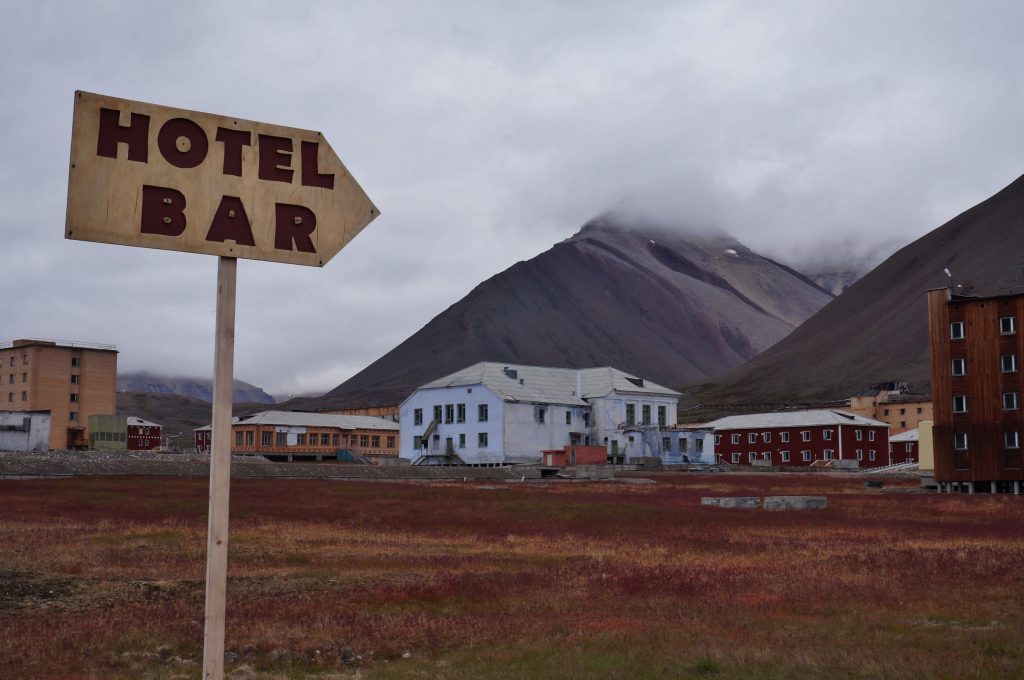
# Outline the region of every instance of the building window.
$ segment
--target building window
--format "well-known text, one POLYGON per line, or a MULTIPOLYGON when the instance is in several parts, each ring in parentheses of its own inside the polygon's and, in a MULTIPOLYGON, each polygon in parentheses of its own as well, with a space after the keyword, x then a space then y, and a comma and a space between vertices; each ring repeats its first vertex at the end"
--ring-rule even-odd
POLYGON ((748 443, 756 443, 757 439, 757 434, 755 433, 748 433, 748 443))
POLYGON ((965 336, 965 329, 963 321, 957 321, 950 324, 950 338, 954 340, 962 340, 965 336))
MULTIPOLYGON (((392 435, 386 437, 386 447, 390 449, 394 449, 396 445, 396 437, 392 435)), ((464 439, 464 435, 463 436, 464 439)))
POLYGON ((25 383, 27 382, 27 378, 28 374, 27 372, 23 372, 22 375, 22 382, 25 383))
POLYGON ((951 371, 952 376, 957 377, 964 376, 966 373, 966 360, 963 358, 953 358, 951 364, 952 364, 951 371))
MULTIPOLYGON (((299 433, 296 437, 296 443, 301 446, 305 446, 307 442, 307 438, 305 433, 299 433)), ((241 444, 240 440, 239 444, 241 444)), ((240 435, 239 438, 240 439, 240 435)))
POLYGON ((627 403, 626 406, 626 425, 635 425, 635 405, 627 403))
POLYGON ((9 397, 8 401, 11 402, 15 401, 14 400, 14 394, 13 392, 9 392, 9 397))
POLYGON ((70 396, 70 402, 73 403, 78 403, 79 399, 79 395, 76 393, 71 393, 70 396))
POLYGON ((246 446, 253 447, 254 445, 255 432, 251 430, 246 432, 246 446))
POLYGON ((442 405, 435 405, 433 408, 433 419, 439 423, 442 421, 442 405))
POLYGON ((801 431, 801 438, 803 442, 807 442, 811 440, 811 435, 810 431, 801 431))
POLYGON ((321 446, 330 446, 330 435, 327 433, 321 433, 320 442, 321 446))
POLYGON ((780 452, 781 460, 783 462, 790 462, 790 453, 788 450, 784 450, 780 452))
POLYGON ((967 450, 968 443, 967 434, 968 433, 958 432, 954 434, 954 450, 967 450))
POLYGON ((732 453, 732 464, 736 464, 740 463, 740 458, 741 454, 736 452, 732 453))
POLYGON ((414 450, 420 450, 423 446, 423 441, 421 436, 417 435, 414 438, 414 450))
POLYGON ((287 432, 277 432, 275 440, 275 446, 279 447, 283 447, 287 446, 287 432))
POLYGON ((1006 317, 999 318, 999 323, 1000 333, 1006 335, 1015 333, 1015 317, 1011 316, 1006 317))
POLYGON ((863 440, 863 431, 859 429, 855 430, 855 438, 858 442, 863 440))
POLYGON ((11 356, 9 362, 10 367, 14 367, 15 365, 15 357, 13 356, 11 356))
POLYGON ((380 435, 371 435, 371 448, 380 448, 380 435))
POLYGON ((660 405, 657 407, 658 421, 658 425, 661 429, 667 426, 667 411, 665 405, 660 405))
POLYGON ((565 413, 565 424, 567 425, 571 425, 572 421, 572 411, 568 408, 565 413))
POLYGON ((901 416, 906 414, 906 409, 904 408, 900 408, 899 411, 899 415, 901 415, 901 416))
POLYGON ((421 426, 423 423, 423 411, 420 407, 414 410, 414 426, 421 426))
POLYGON ((1001 369, 1003 373, 1007 373, 1016 372, 1017 369, 1016 364, 1016 354, 1007 354, 1001 356, 1001 369))
POLYGON ((769 452, 762 452, 762 459, 766 461, 771 461, 771 453, 769 452))
POLYGON ((812 459, 812 455, 810 450, 804 450, 801 452, 802 458, 803 462, 810 462, 812 459))
POLYGON ((444 408, 445 417, 444 422, 447 424, 454 423, 454 418, 455 410, 453 404, 446 404, 444 408))
POLYGON ((456 422, 460 423, 464 423, 466 420, 466 403, 459 403, 456 407, 456 422))
POLYGON ((967 413, 967 399, 966 395, 953 395, 953 413, 967 413))
POLYGON ((823 437, 825 441, 831 441, 832 437, 833 431, 829 429, 830 430, 823 430, 823 437))
POLYGON ((458 449, 464 449, 466 442, 466 437, 465 433, 460 433, 458 436, 458 449))
POLYGON ((890 414, 890 412, 888 408, 885 408, 883 411, 883 415, 885 416, 889 416, 890 414))
POLYGON ((917 407, 916 412, 917 415, 922 415, 923 413, 923 408, 921 407, 917 407))
POLYGON ((70 380, 71 384, 78 384, 80 376, 76 374, 70 376, 70 380))
POLYGON ((912 452, 913 446, 913 444, 909 442, 905 444, 905 451, 909 453, 912 452))
POLYGON ((731 437, 731 443, 735 445, 735 444, 739 444, 741 440, 741 435, 739 434, 732 434, 731 437))
POLYGON ((874 450, 869 450, 869 460, 873 462, 876 458, 876 451, 874 450))
POLYGON ((833 459, 834 451, 830 449, 825 449, 824 452, 824 459, 827 460, 831 460, 833 459))
POLYGON ((679 449, 682 454, 688 451, 688 437, 679 437, 679 449))
POLYGON ((705 441, 701 438, 699 438, 695 440, 695 450, 698 454, 703 452, 703 441, 705 441))
POLYGON ((662 451, 671 451, 671 437, 662 437, 662 451))
POLYGON ((340 444, 340 435, 338 434, 332 434, 331 437, 331 445, 337 448, 340 444))
POLYGON ((243 446, 243 432, 239 431, 235 433, 235 445, 239 447, 243 446))
POLYGON ((651 405, 642 405, 641 409, 642 411, 642 425, 651 425, 651 405))
POLYGON ((770 432, 763 432, 762 434, 762 438, 765 443, 770 443, 772 438, 770 432))
POLYGON ((23 365, 27 366, 30 362, 29 356, 27 355, 23 355, 23 365))
POLYGON ((783 443, 787 443, 790 441, 789 437, 789 433, 784 431, 780 433, 780 442, 783 443))
POLYGON ((267 431, 261 433, 261 441, 263 446, 270 446, 272 442, 272 433, 267 431))
POLYGON ((859 461, 863 460, 863 450, 857 448, 856 453, 856 459, 859 461))
POLYGON ((1019 400, 1017 392, 1008 392, 1002 394, 1003 408, 1005 410, 1017 410, 1019 407, 1019 400))
POLYGON ((714 440, 715 446, 720 446, 721 444, 721 435, 716 434, 715 436, 714 434, 714 440))
POLYGON ((78 413, 73 411, 69 413, 69 420, 72 421, 77 421, 78 419, 78 413))
POLYGON ((868 440, 871 441, 875 441, 876 433, 874 430, 869 430, 868 435, 868 440))
POLYGON ((478 448, 486 448, 488 445, 488 432, 482 432, 478 434, 478 448))
POLYGON ((538 407, 536 410, 536 416, 537 422, 543 424, 545 421, 546 408, 542 407, 538 407))
POLYGON ((585 428, 589 428, 590 424, 590 413, 586 411, 584 411, 582 415, 583 423, 583 424, 585 428))
POLYGON ((757 456, 756 452, 748 452, 748 462, 752 463, 756 460, 757 456))
MULTIPOLYGON (((71 360, 71 366, 75 368, 80 367, 80 358, 78 357, 72 357, 71 360)), ((13 366, 13 362, 12 360, 12 364, 13 366)))
POLYGON ((1010 449, 1016 449, 1020 447, 1019 440, 1019 432, 1015 431, 1008 431, 1004 433, 1005 448, 1010 449))
POLYGON ((369 446, 369 435, 360 435, 359 439, 361 447, 365 448, 369 446))
POLYGON ((14 384, 15 382, 15 376, 13 373, 9 375, 9 384, 14 384))
POLYGON ((26 391, 22 391, 21 394, 21 401, 27 401, 27 393, 26 391))

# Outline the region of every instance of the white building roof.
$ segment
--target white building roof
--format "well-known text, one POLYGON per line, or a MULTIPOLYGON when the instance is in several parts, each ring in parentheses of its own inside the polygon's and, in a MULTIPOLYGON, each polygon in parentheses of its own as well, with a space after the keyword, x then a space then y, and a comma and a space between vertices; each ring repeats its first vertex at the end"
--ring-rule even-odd
MULTIPOLYGON (((243 424, 254 424, 276 426, 309 427, 331 427, 346 430, 352 430, 356 429, 394 431, 398 431, 398 423, 392 420, 371 416, 350 415, 271 410, 257 413, 246 417, 236 417, 232 419, 232 425, 243 424)), ((212 429, 211 424, 195 430, 200 431, 212 429)))
POLYGON ((881 426, 888 427, 887 423, 843 411, 823 409, 812 410, 776 412, 729 416, 706 423, 705 426, 720 430, 799 427, 838 425, 881 426))
POLYGON ((919 441, 919 429, 916 428, 909 430, 894 435, 890 435, 889 441, 893 443, 908 442, 915 442, 919 441))
POLYGON ((143 419, 131 416, 127 416, 127 425, 131 426, 152 427, 161 427, 160 425, 155 423, 144 420, 143 419))
POLYGON ((680 396, 678 392, 636 377, 611 367, 583 369, 572 369, 516 365, 488 362, 481 362, 423 385, 418 389, 426 389, 481 385, 486 387, 506 402, 543 403, 584 406, 589 404, 583 399, 606 396, 614 391, 642 395, 680 396))

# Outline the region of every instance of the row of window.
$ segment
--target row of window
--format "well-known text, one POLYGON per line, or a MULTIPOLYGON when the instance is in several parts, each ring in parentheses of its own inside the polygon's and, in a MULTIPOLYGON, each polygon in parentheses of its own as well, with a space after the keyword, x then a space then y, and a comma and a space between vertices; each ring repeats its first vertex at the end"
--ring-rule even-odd
MULTIPOLYGON (((1014 316, 1008 316, 999 318, 999 332, 1003 335, 1011 335, 1016 333, 1016 320, 1014 316)), ((962 321, 955 321, 950 323, 950 338, 954 340, 961 340, 965 338, 965 323, 962 321)))
MULTIPOLYGON (((1002 401, 1003 409, 1008 411, 1019 410, 1019 392, 1006 392, 1002 394, 1002 401)), ((968 413, 968 399, 967 395, 953 395, 953 413, 968 413)))
MULTIPOLYGON (((626 425, 631 426, 636 425, 636 404, 630 403, 625 404, 626 412, 626 425)), ((641 405, 641 425, 652 425, 652 413, 650 405, 641 405)), ((657 420, 658 426, 663 428, 667 426, 667 407, 660 404, 657 408, 657 420)))
MULTIPOLYGON (((8 377, 8 384, 14 384, 16 380, 16 375, 12 372, 8 377)), ((24 383, 28 382, 27 378, 28 374, 26 371, 21 374, 21 382, 24 383)))
MULTIPOLYGON (((481 432, 477 434, 477 445, 478 449, 486 449, 488 445, 488 432, 481 432)), ((466 449, 466 433, 459 433, 457 436, 457 445, 459 449, 466 449)), ((420 436, 414 436, 414 450, 421 450, 424 446, 423 438, 420 436)), ((440 435, 434 433, 433 437, 434 449, 437 450, 440 445, 440 435)), ((451 437, 446 437, 446 444, 455 446, 455 440, 451 437)))
MULTIPOLYGON (((827 429, 822 431, 824 441, 831 441, 835 430, 827 429)), ((770 443, 772 440, 772 432, 762 432, 760 436, 763 443, 770 443)), ((788 443, 790 440, 790 432, 779 432, 779 438, 781 443, 788 443)), ((805 430, 800 432, 801 440, 805 442, 811 441, 811 431, 805 430)), ((747 443, 758 443, 758 433, 748 433, 747 439, 747 443)), ((741 443, 741 435, 737 433, 731 434, 731 443, 734 445, 741 443)), ((857 441, 863 441, 863 430, 857 429, 855 432, 855 437, 857 441)), ((875 430, 868 430, 868 441, 875 441, 875 430)), ((721 445, 720 435, 715 435, 715 445, 721 445)))
MULTIPOLYGON (((1005 354, 1000 356, 1000 365, 1002 373, 1012 373, 1017 372, 1017 362, 1015 354, 1005 354)), ((966 375, 966 359, 962 358, 953 358, 951 364, 951 375, 954 377, 961 377, 966 375)))
MULTIPOLYGON (((28 355, 22 355, 22 365, 27 366, 30 362, 28 355)), ((9 359, 9 367, 14 367, 16 364, 16 357, 12 355, 9 359)))
MULTIPOLYGON (((685 453, 689 451, 689 439, 686 437, 680 437, 678 441, 680 453, 685 453)), ((701 437, 694 440, 694 450, 697 454, 703 452, 704 441, 701 437)), ((662 438, 662 451, 671 451, 671 437, 666 436, 662 438)), ((632 437, 630 437, 630 441, 632 442, 632 437)))
MULTIPOLYGON (((916 407, 916 415, 923 415, 923 407, 916 407)), ((906 408, 902 406, 899 410, 899 415, 906 415, 906 408)), ((885 416, 890 416, 890 408, 885 408, 883 412, 885 416)))
MULTIPOLYGON (((762 452, 760 455, 756 452, 748 452, 748 462, 752 463, 758 460, 771 461, 772 457, 772 452, 762 452)), ((811 450, 802 450, 801 457, 803 462, 813 462, 813 456, 811 450)), ((780 451, 781 462, 791 462, 791 457, 790 451, 780 451)), ((823 453, 824 460, 834 460, 834 450, 829 449, 825 449, 823 453)), ((732 463, 737 464, 741 462, 742 453, 734 452, 732 455, 732 463)), ((864 460, 864 451, 858 448, 855 453, 857 461, 864 460)), ((872 461, 876 460, 876 450, 868 450, 868 460, 872 461)))
MULTIPOLYGON (((341 438, 339 434, 323 433, 299 433, 295 436, 296 446, 340 446, 341 438)), ((349 445, 367 448, 381 448, 381 435, 348 435, 345 440, 351 440, 349 445)), ((288 432, 275 432, 263 431, 261 435, 261 446, 287 447, 288 445, 288 432)), ((235 431, 235 445, 239 447, 248 446, 254 446, 254 430, 235 431)), ((393 435, 387 435, 385 439, 387 448, 395 448, 397 438, 393 435)))
MULTIPOLYGON (((1017 431, 1004 431, 1004 447, 1007 449, 1020 449, 1020 433, 1017 431)), ((960 451, 966 451, 968 448, 968 437, 967 433, 957 431, 954 435, 954 449, 960 451)))
MULTIPOLYGON (((433 410, 433 419, 439 423, 464 423, 466 420, 466 404, 462 403, 454 404, 434 405, 433 410)), ((488 422, 488 404, 478 404, 478 422, 488 422)), ((413 413, 414 421, 414 425, 418 426, 423 425, 423 408, 416 408, 413 413)))

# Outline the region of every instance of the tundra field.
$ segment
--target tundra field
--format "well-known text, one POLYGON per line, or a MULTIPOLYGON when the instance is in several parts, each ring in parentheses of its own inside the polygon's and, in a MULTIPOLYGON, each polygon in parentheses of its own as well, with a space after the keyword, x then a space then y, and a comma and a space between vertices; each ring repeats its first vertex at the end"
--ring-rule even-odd
MULTIPOLYGON (((657 483, 378 483, 311 480, 234 480, 227 611, 228 677, 235 678, 662 678, 1020 678, 1024 672, 1024 497, 936 495, 916 491, 917 479, 887 479, 885 490, 866 489, 859 474, 649 474, 657 483), (703 495, 764 495, 826 494, 828 510, 777 512, 699 507, 703 495)), ((199 678, 201 669, 207 491, 204 478, 86 477, 56 480, 0 480, 0 678, 199 678)))

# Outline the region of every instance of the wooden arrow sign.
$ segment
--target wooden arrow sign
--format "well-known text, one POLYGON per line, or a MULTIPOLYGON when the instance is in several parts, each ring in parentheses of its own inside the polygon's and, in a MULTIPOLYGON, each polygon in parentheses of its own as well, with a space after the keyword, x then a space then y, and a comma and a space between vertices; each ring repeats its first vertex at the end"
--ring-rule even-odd
POLYGON ((380 213, 320 133, 77 91, 75 97, 65 237, 73 239, 305 265, 323 266, 380 213))

